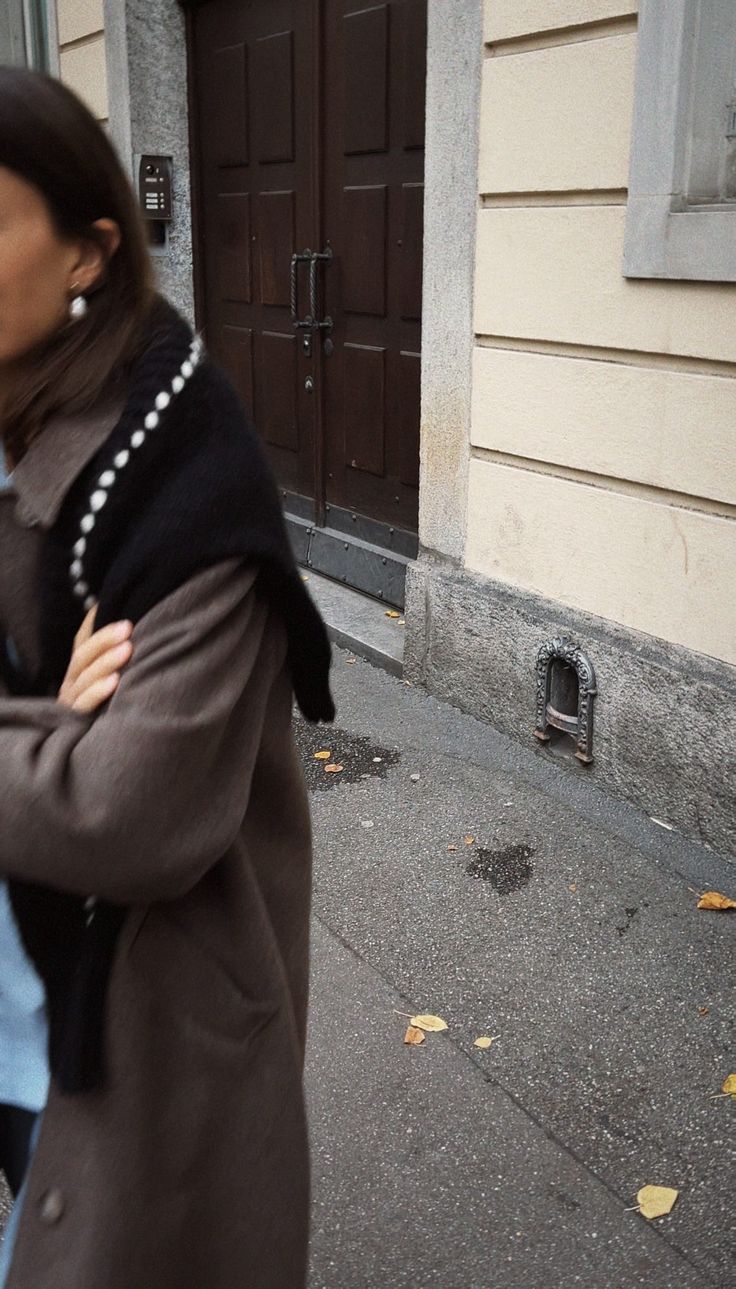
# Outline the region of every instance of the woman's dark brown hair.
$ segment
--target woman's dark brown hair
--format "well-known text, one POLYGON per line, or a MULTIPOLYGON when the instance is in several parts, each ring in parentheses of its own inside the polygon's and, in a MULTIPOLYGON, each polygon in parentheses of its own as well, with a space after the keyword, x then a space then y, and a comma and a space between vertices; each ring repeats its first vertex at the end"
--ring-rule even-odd
POLYGON ((123 375, 141 344, 143 325, 153 300, 152 276, 142 221, 131 186, 105 132, 81 101, 58 81, 33 71, 0 67, 0 164, 37 188, 44 197, 57 233, 64 239, 101 241, 93 223, 104 218, 117 222, 122 240, 95 289, 88 296, 87 316, 70 323, 14 367, 2 408, 2 439, 14 465, 51 414, 75 414, 93 407, 123 375))

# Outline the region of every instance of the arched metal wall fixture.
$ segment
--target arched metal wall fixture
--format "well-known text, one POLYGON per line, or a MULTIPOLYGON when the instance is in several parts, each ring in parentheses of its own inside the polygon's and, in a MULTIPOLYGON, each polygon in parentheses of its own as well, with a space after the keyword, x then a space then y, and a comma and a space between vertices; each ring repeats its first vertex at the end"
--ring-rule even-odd
POLYGON ((549 731, 551 727, 571 735, 576 741, 575 757, 587 765, 593 761, 593 705, 597 690, 595 671, 588 657, 576 643, 564 637, 558 637, 547 642, 540 648, 536 666, 537 706, 535 735, 541 742, 548 742, 551 736, 549 731), (578 703, 576 716, 559 711, 551 705, 551 694, 553 667, 557 660, 576 671, 578 682, 578 703))

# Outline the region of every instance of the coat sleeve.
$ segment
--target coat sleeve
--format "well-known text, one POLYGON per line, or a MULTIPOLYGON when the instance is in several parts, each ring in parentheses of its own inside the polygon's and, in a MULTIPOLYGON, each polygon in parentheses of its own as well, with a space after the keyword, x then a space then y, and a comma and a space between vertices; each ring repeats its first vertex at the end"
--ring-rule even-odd
POLYGON ((187 891, 224 854, 237 835, 245 814, 271 686, 285 661, 286 634, 253 589, 254 573, 232 559, 198 574, 145 615, 133 630, 134 652, 113 698, 95 718, 77 714, 49 699, 0 698, 0 781, 2 788, 0 835, 0 874, 129 905, 174 898, 187 891))

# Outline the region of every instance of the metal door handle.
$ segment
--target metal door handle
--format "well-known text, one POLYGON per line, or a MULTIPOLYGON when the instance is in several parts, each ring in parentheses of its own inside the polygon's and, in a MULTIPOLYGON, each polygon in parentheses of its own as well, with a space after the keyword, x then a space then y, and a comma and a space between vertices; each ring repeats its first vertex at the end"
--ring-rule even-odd
MULTIPOLYGON (((311 263, 313 254, 310 250, 292 254, 290 272, 290 302, 292 322, 295 329, 313 329, 313 316, 308 315, 303 319, 299 318, 298 295, 298 267, 300 263, 311 263)), ((310 289, 311 287, 311 276, 310 278, 310 289)))
POLYGON ((330 317, 320 320, 317 295, 317 265, 319 261, 330 263, 333 257, 332 251, 329 247, 321 253, 313 252, 310 257, 310 271, 309 275, 310 285, 310 304, 312 321, 315 329, 332 329, 333 323, 330 317))

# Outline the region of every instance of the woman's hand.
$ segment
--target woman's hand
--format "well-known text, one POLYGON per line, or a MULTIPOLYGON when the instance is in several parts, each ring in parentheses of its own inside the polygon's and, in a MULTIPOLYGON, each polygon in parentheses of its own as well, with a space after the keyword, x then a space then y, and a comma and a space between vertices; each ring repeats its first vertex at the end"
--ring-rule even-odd
POLYGON ((132 654, 131 636, 133 627, 130 621, 117 622, 95 632, 94 624, 97 607, 96 603, 86 616, 75 638, 71 660, 57 699, 60 704, 82 713, 91 713, 108 701, 116 689, 120 679, 120 669, 129 661, 132 654))

